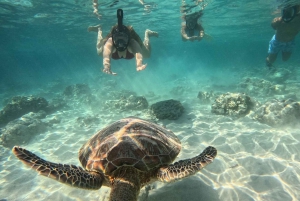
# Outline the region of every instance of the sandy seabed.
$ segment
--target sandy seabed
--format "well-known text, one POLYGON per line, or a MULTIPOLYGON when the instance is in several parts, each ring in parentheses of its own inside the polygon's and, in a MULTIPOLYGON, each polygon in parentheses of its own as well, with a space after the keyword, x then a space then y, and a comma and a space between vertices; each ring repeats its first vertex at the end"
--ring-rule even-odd
MULTIPOLYGON (((234 120, 229 117, 215 115, 210 112, 210 105, 201 105, 192 92, 176 99, 181 101, 185 108, 185 114, 175 121, 165 120, 157 122, 174 132, 182 142, 182 149, 176 160, 186 159, 199 154, 205 147, 210 145, 217 148, 218 154, 214 162, 195 175, 173 183, 164 183, 156 182, 150 185, 149 195, 143 187, 139 199, 151 201, 159 200, 168 201, 197 201, 201 200, 210 201, 239 201, 249 201, 253 200, 262 201, 295 201, 300 199, 300 134, 299 129, 285 128, 274 128, 257 122, 247 117, 234 120)), ((62 120, 46 132, 36 136, 27 144, 21 146, 46 159, 53 162, 80 165, 78 158, 78 150, 94 133, 110 123, 127 116, 134 116, 150 120, 150 116, 140 111, 120 112, 110 111, 103 113, 97 113, 100 119, 100 124, 87 126, 79 126, 76 122, 77 117, 82 116, 95 115, 92 110, 83 108, 59 111, 46 117, 51 118, 55 117, 62 120)), ((0 199, 11 201, 32 200, 62 200, 66 201, 81 200, 108 200, 110 189, 105 187, 95 191, 83 190, 67 186, 45 177, 39 175, 22 164, 12 153, 10 149, 1 147, 0 164, 0 199)), ((161 96, 161 101, 169 97, 161 96)))

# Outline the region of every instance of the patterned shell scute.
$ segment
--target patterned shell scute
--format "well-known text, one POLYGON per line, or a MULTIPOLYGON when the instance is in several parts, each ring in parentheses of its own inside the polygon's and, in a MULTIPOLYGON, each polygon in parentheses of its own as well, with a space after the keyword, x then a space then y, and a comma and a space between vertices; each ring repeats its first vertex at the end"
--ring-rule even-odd
POLYGON ((81 148, 79 152, 79 159, 83 166, 88 170, 100 171, 106 174, 110 174, 115 170, 122 166, 132 166, 142 171, 146 171, 166 165, 170 164, 176 157, 180 151, 181 147, 180 141, 175 134, 156 124, 137 118, 126 118, 118 121, 101 130, 97 133, 85 144, 81 148))

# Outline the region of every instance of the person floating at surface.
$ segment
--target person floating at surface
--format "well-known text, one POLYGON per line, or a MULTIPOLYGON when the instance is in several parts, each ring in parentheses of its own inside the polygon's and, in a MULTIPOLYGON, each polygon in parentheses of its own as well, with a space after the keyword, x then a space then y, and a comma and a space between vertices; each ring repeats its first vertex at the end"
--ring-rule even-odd
POLYGON ((158 33, 148 29, 145 31, 145 35, 144 42, 142 42, 139 36, 134 30, 132 26, 124 26, 122 21, 123 17, 123 11, 119 8, 117 12, 118 21, 118 25, 113 26, 109 34, 104 38, 102 36, 102 30, 100 25, 96 26, 92 26, 88 27, 88 32, 93 31, 98 32, 97 43, 96 47, 98 55, 103 56, 103 68, 104 66, 103 72, 109 74, 115 75, 118 74, 111 71, 111 59, 133 59, 135 56, 136 62, 136 70, 139 71, 146 69, 147 64, 143 64, 143 58, 149 58, 151 54, 150 37, 154 36, 158 37, 158 33))
POLYGON ((271 24, 271 25, 275 31, 275 35, 274 35, 269 43, 268 55, 266 59, 266 65, 271 69, 272 65, 275 61, 279 52, 281 51, 282 53, 282 59, 283 61, 287 61, 290 57, 295 46, 295 36, 299 33, 300 29, 300 15, 299 13, 300 9, 300 5, 296 5, 292 6, 286 7, 282 9, 282 16, 280 17, 274 18, 271 24))
POLYGON ((204 36, 204 29, 200 23, 198 23, 198 19, 203 15, 203 12, 201 11, 186 15, 183 15, 183 20, 186 21, 182 23, 181 28, 181 32, 182 40, 185 41, 189 40, 191 41, 198 40, 198 41, 202 39, 204 36))
POLYGON ((100 13, 99 15, 98 8, 98 0, 93 0, 93 7, 94 11, 92 12, 99 18, 97 19, 101 19, 102 15, 100 13))

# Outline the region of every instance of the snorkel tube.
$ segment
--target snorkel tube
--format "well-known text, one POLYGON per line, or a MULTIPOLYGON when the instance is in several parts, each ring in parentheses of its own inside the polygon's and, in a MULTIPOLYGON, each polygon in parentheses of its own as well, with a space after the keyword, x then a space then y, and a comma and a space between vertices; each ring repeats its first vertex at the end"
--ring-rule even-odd
POLYGON ((127 27, 123 25, 123 11, 122 9, 118 9, 117 12, 118 25, 114 28, 112 32, 112 36, 113 44, 116 49, 121 52, 126 50, 129 44, 130 38, 130 33, 127 27))
POLYGON ((117 12, 118 26, 118 28, 121 32, 123 29, 123 10, 122 9, 118 9, 117 12))

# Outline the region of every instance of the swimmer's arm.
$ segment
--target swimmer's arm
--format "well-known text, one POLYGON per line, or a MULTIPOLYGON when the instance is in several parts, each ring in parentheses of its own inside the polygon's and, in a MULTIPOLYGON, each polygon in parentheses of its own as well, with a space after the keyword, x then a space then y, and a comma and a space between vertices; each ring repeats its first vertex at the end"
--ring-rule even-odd
POLYGON ((204 36, 204 29, 201 24, 198 24, 197 27, 199 31, 199 39, 202 39, 204 36))
POLYGON ((139 44, 136 40, 132 39, 133 40, 130 40, 129 50, 131 50, 131 52, 135 54, 136 62, 136 67, 137 71, 140 71, 145 69, 147 65, 148 64, 143 64, 143 56, 141 52, 142 52, 142 50, 139 44))
POLYGON ((181 28, 181 35, 184 40, 189 40, 188 34, 187 36, 185 29, 187 27, 184 25, 182 25, 181 28))
POLYGON ((111 74, 115 75, 117 73, 113 73, 111 70, 111 55, 113 46, 112 42, 112 38, 109 38, 105 44, 104 46, 103 55, 103 68, 104 66, 103 71, 104 73, 111 74))
POLYGON ((278 18, 274 18, 271 24, 271 25, 274 30, 277 30, 278 27, 281 19, 280 17, 276 17, 278 18))

